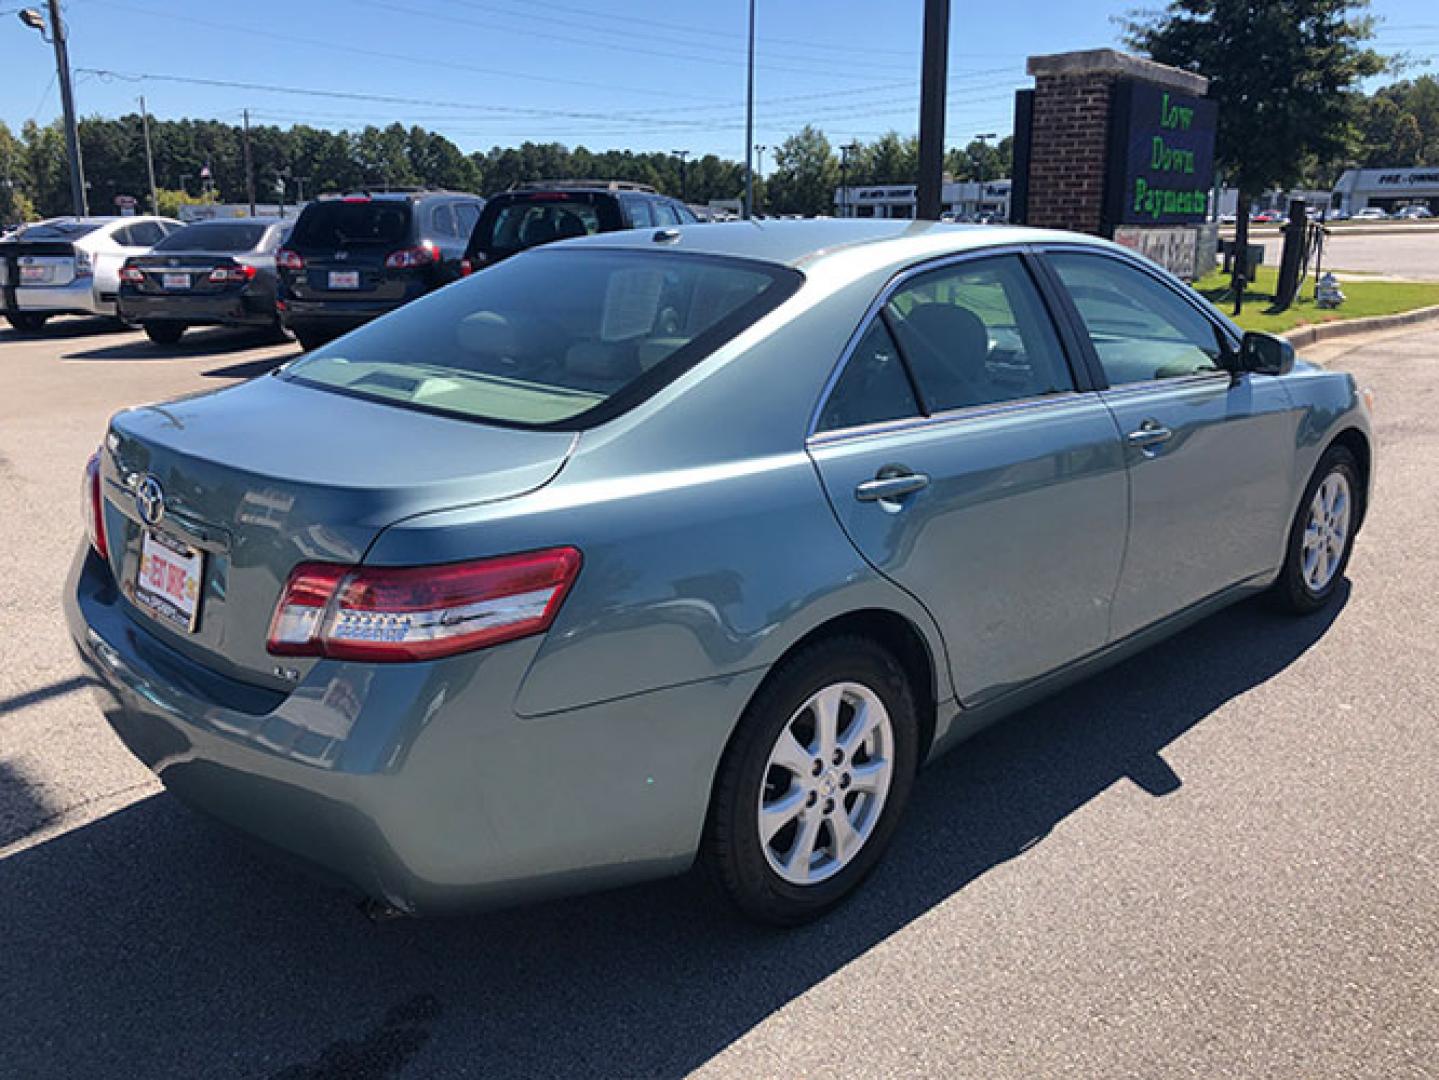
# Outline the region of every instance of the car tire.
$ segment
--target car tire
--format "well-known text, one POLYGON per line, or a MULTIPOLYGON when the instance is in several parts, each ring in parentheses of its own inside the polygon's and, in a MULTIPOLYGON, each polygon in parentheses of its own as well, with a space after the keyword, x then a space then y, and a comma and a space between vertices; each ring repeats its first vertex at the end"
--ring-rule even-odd
POLYGON ((307 353, 316 349, 334 339, 330 336, 321 332, 311 331, 293 330, 294 336, 302 351, 307 353))
POLYGON ((879 861, 897 826, 911 790, 919 756, 919 725, 913 694, 902 667, 889 652, 868 637, 838 636, 809 646, 780 664, 745 710, 719 767, 700 857, 715 880, 744 914, 763 923, 792 927, 816 918, 852 893, 879 861), (835 738, 826 743, 820 731, 820 711, 833 712, 835 738), (874 724, 861 740, 859 726, 874 724), (825 745, 835 745, 822 760, 825 745))
POLYGON ((44 314, 19 312, 7 314, 6 319, 15 331, 26 334, 39 332, 45 325, 50 316, 44 314))
POLYGON ((1280 610, 1302 615, 1317 611, 1331 603, 1344 576, 1352 551, 1355 533, 1363 511, 1364 496, 1357 459, 1348 448, 1332 445, 1324 454, 1305 489, 1290 530, 1284 565, 1270 593, 1271 602, 1280 610))
POLYGON ((187 329, 186 324, 173 322, 145 322, 141 325, 146 335, 153 343, 161 345, 172 345, 178 343, 187 329))

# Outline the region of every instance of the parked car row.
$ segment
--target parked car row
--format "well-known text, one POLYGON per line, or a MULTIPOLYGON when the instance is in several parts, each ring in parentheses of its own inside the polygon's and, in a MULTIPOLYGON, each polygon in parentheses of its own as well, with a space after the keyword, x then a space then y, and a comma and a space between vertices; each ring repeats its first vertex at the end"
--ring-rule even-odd
POLYGON ((0 285, 5 286, 3 310, 14 328, 34 333, 54 314, 105 315, 140 326, 156 344, 175 344, 189 327, 219 325, 257 328, 278 339, 293 335, 307 351, 434 290, 528 248, 562 239, 629 229, 676 227, 700 222, 691 208, 644 185, 618 181, 539 181, 486 199, 467 193, 421 190, 352 193, 311 203, 291 222, 259 217, 201 222, 187 226, 166 218, 59 218, 29 226, 0 244, 0 285))

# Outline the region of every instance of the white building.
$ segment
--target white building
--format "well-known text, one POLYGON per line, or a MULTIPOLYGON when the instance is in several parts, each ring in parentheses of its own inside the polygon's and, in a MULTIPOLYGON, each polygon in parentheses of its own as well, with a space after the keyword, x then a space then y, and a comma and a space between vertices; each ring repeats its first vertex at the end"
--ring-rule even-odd
POLYGON ((1390 213, 1406 205, 1421 204, 1439 214, 1439 166, 1418 167, 1385 169, 1351 169, 1344 172, 1335 186, 1336 208, 1352 214, 1369 206, 1376 206, 1390 213))
MULTIPOLYGON (((836 216, 866 218, 914 218, 917 205, 916 184, 904 185, 880 185, 843 187, 836 189, 834 200, 836 216)), ((1001 221, 1008 221, 1012 183, 1008 178, 990 181, 944 181, 941 190, 942 211, 960 218, 973 218, 983 215, 990 215, 1001 221)))

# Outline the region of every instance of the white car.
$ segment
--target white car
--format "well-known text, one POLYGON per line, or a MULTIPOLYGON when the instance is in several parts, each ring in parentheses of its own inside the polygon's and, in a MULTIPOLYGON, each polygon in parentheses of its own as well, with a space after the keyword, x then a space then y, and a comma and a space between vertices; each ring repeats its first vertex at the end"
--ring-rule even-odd
POLYGON ((0 290, 4 290, 0 308, 16 331, 31 332, 41 329, 48 318, 61 313, 118 317, 117 300, 120 267, 128 257, 144 254, 172 232, 184 227, 180 221, 161 217, 56 217, 26 225, 0 243, 0 290))
POLYGON ((1353 215, 1352 220, 1359 221, 1382 220, 1386 220, 1388 216, 1384 210, 1378 207, 1369 206, 1360 210, 1353 215))

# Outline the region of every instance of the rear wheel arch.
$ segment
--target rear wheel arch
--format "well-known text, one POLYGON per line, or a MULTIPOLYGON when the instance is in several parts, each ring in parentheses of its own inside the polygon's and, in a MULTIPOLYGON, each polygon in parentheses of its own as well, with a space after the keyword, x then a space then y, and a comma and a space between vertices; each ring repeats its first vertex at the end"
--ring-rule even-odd
POLYGON ((933 649, 921 630, 906 616, 886 608, 866 608, 845 613, 820 624, 792 643, 776 661, 751 697, 757 697, 789 658, 827 639, 858 636, 874 641, 892 655, 904 671, 914 700, 920 728, 919 761, 924 762, 934 741, 937 719, 939 673, 933 649))

